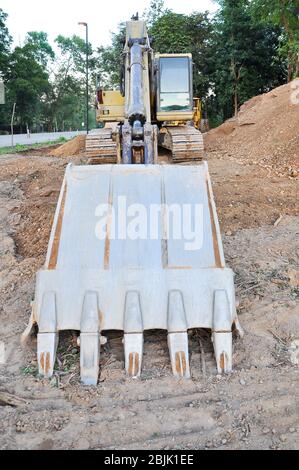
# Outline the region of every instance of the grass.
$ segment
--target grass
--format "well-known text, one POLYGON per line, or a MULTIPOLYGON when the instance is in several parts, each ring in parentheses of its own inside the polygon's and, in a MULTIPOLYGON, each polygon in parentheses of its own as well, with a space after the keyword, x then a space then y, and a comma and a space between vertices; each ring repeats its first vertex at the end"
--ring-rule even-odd
POLYGON ((28 366, 20 368, 21 373, 25 375, 31 375, 36 377, 38 374, 38 369, 37 365, 28 365, 28 366))
POLYGON ((59 139, 52 141, 46 141, 46 142, 27 145, 16 144, 16 146, 12 147, 6 147, 0 148, 0 155, 11 154, 19 153, 32 149, 36 149, 48 147, 53 145, 62 144, 66 142, 67 142, 67 138, 61 137, 59 139))

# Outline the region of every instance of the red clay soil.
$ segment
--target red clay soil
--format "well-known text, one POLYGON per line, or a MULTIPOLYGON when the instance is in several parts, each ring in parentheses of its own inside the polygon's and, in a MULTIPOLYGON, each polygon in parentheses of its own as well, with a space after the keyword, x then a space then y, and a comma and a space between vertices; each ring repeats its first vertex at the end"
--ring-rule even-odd
POLYGON ((49 155, 57 157, 67 157, 76 156, 84 154, 85 150, 85 144, 86 136, 84 135, 80 135, 65 143, 57 148, 53 150, 52 149, 48 152, 48 156, 49 155))
POLYGON ((205 139, 206 147, 209 152, 219 151, 233 157, 236 155, 243 160, 245 164, 256 165, 277 176, 286 176, 297 177, 299 172, 299 79, 277 88, 268 93, 253 98, 242 106, 237 117, 227 121, 220 127, 212 130, 207 134, 205 139))

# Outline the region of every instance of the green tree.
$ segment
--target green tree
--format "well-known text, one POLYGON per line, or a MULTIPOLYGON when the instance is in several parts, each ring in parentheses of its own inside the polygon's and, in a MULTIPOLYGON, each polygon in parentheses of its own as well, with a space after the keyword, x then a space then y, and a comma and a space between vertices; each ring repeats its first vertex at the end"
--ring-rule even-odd
POLYGON ((189 29, 189 24, 190 18, 186 15, 175 13, 171 11, 168 11, 157 19, 157 21, 150 27, 150 33, 154 38, 156 51, 162 53, 179 53, 190 52, 190 48, 192 47, 192 43, 194 30, 189 29))
POLYGON ((16 47, 10 56, 9 69, 7 74, 8 88, 8 97, 11 105, 14 101, 17 105, 16 110, 17 121, 20 126, 21 130, 25 130, 25 125, 31 126, 34 124, 39 124, 42 112, 41 107, 46 98, 46 94, 49 89, 49 76, 42 66, 37 62, 32 52, 32 48, 28 44, 23 47, 16 47))
MULTIPOLYGON (((56 129, 63 130, 73 128, 81 128, 81 124, 85 121, 85 105, 86 107, 85 97, 86 47, 85 41, 78 36, 66 37, 59 35, 55 41, 59 50, 52 85, 51 95, 49 100, 48 115, 49 127, 52 126, 56 129)), ((94 75, 95 61, 91 44, 88 47, 90 75, 90 80, 89 84, 91 100, 93 100, 93 96, 95 92, 94 75)))
POLYGON ((170 11, 170 10, 165 7, 165 3, 164 0, 151 0, 149 8, 144 11, 143 16, 144 19, 149 27, 153 26, 159 18, 160 18, 166 13, 170 11))
MULTIPOLYGON (((208 72, 212 79, 213 84, 212 89, 216 97, 217 107, 222 119, 228 118, 233 114, 237 114, 240 104, 255 95, 266 91, 283 83, 284 64, 277 62, 277 54, 281 32, 279 28, 255 22, 251 14, 249 0, 219 0, 220 10, 215 18, 214 25, 213 45, 211 49, 212 55, 209 61, 208 72)), ((213 97, 212 102, 215 107, 215 101, 213 97)))
MULTIPOLYGON (((6 22, 8 16, 0 7, 0 80, 5 82, 5 87, 7 87, 7 73, 8 69, 9 61, 10 48, 12 40, 7 27, 6 22)), ((6 105, 0 105, 0 125, 4 131, 5 125, 9 120, 10 105, 7 102, 7 95, 6 98, 6 105)))
POLYGON ((106 47, 98 47, 96 55, 96 69, 98 77, 102 87, 113 88, 118 87, 120 83, 121 69, 121 55, 123 51, 125 39, 125 24, 121 23, 118 27, 118 31, 116 33, 112 33, 111 38, 111 45, 106 47))
POLYGON ((49 61, 53 61, 55 58, 55 54, 51 46, 48 41, 48 37, 47 33, 43 32, 38 32, 32 31, 34 32, 28 32, 25 40, 25 44, 31 48, 33 56, 34 56, 37 62, 45 68, 47 68, 49 61))
POLYGON ((4 78, 8 65, 8 63, 10 48, 12 40, 7 27, 6 22, 8 16, 0 7, 0 78, 4 78))
POLYGON ((289 81, 299 75, 299 5, 298 0, 253 0, 251 7, 256 17, 268 23, 270 22, 275 25, 281 27, 283 31, 283 35, 281 39, 280 50, 281 56, 286 57, 288 65, 288 81, 289 81))
MULTIPOLYGON (((69 73, 85 74, 86 60, 86 44, 84 40, 75 34, 71 37, 67 37, 60 35, 54 40, 60 50, 61 56, 63 59, 65 70, 69 73)), ((93 61, 92 56, 93 52, 91 44, 88 44, 88 54, 90 58, 90 66, 93 67, 93 61)))

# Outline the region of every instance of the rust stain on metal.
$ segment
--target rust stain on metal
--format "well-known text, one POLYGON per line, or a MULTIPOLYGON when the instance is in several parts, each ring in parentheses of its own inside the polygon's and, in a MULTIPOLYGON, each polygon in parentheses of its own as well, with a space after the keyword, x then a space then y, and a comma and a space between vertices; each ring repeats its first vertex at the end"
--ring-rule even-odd
POLYGON ((44 353, 41 353, 40 358, 40 362, 41 368, 44 372, 45 368, 45 360, 44 353))
POLYGON ((139 354, 137 353, 130 353, 129 358, 129 365, 128 372, 129 376, 133 377, 136 375, 137 375, 139 368, 139 354))
POLYGON ((110 180, 109 195, 108 202, 109 208, 109 212, 107 217, 106 234, 104 253, 104 269, 107 270, 109 269, 110 259, 111 237, 112 215, 113 197, 113 193, 112 180, 110 180))
POLYGON ((139 354, 137 353, 135 353, 135 365, 134 363, 135 370, 135 374, 133 375, 137 375, 139 368, 139 354))
POLYGON ((225 371, 225 353, 222 353, 220 357, 220 367, 222 371, 225 371))
POLYGON ((208 200, 210 216, 212 232, 213 245, 214 249, 215 261, 215 266, 218 268, 223 268, 221 260, 220 252, 219 248, 218 241, 216 226, 213 212, 212 203, 212 197, 209 185, 208 180, 206 182, 207 188, 208 200))
POLYGON ((103 313, 100 310, 99 313, 99 318, 100 330, 102 330, 104 326, 104 318, 105 318, 103 313))
POLYGON ((45 373, 43 374, 48 374, 48 373, 50 369, 51 362, 50 353, 48 352, 42 352, 40 356, 40 363, 42 370, 45 373))
POLYGON ((129 358, 129 363, 128 372, 129 376, 132 376, 133 374, 133 362, 134 358, 133 353, 130 353, 129 358))
POLYGON ((179 375, 184 376, 186 372, 187 366, 185 353, 183 352, 177 352, 175 356, 176 371, 179 375))
POLYGON ((61 234, 62 228, 64 211, 67 192, 67 186, 65 185, 64 191, 62 199, 58 218, 57 222, 56 229, 52 246, 51 254, 48 266, 49 271, 50 270, 55 270, 57 265, 59 248, 61 234))
POLYGON ((45 367, 44 371, 45 369, 45 374, 49 374, 48 373, 50 369, 50 352, 47 352, 46 355, 45 367))
POLYGON ((48 373, 50 369, 50 352, 42 352, 40 356, 40 362, 41 368, 45 374, 49 374, 48 373))

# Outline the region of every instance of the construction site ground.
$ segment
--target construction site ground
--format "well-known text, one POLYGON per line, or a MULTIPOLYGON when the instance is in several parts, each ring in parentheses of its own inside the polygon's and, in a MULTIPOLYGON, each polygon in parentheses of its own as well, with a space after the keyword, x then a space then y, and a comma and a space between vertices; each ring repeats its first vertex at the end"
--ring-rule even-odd
POLYGON ((221 227, 227 263, 235 272, 239 319, 245 331, 244 339, 234 338, 234 373, 227 376, 217 376, 209 331, 190 331, 190 347, 192 380, 179 381, 172 376, 165 331, 146 333, 142 378, 137 380, 127 379, 124 370, 122 335, 116 332, 109 334, 108 344, 102 348, 99 387, 83 387, 79 379, 79 350, 72 332, 61 333, 55 374, 51 380, 41 379, 37 373, 36 338, 21 348, 20 337, 28 322, 35 283, 35 273, 43 265, 53 217, 66 165, 83 161, 82 152, 74 156, 50 155, 54 150, 44 149, 33 154, 0 156, 0 314, 1 324, 0 339, 6 346, 6 363, 0 366, 0 449, 7 449, 299 449, 299 350, 299 310, 298 303, 299 285, 298 142, 292 136, 292 146, 283 147, 281 156, 262 149, 259 121, 241 126, 242 112, 238 119, 225 124, 226 128, 213 131, 206 136, 207 155, 221 227), (256 134, 253 143, 247 147, 242 141, 247 142, 255 128, 256 134))

